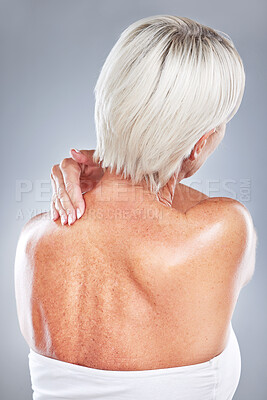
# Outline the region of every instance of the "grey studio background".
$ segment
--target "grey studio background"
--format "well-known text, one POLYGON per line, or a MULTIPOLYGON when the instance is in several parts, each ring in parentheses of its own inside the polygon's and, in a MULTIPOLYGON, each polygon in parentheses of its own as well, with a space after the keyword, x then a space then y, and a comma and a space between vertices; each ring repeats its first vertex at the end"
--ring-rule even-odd
POLYGON ((1 307, 1 325, 0 398, 4 400, 29 400, 32 395, 27 357, 29 349, 20 332, 16 312, 14 289, 14 261, 15 249, 21 228, 31 216, 49 209, 50 189, 49 178, 51 166, 67 156, 71 146, 83 149, 95 147, 94 113, 94 100, 93 89, 101 67, 108 53, 121 33, 130 23, 147 16, 161 14, 171 14, 188 17, 227 33, 233 40, 243 60, 246 73, 246 89, 242 104, 234 119, 228 124, 225 138, 213 155, 195 176, 183 182, 211 196, 229 196, 243 202, 252 214, 259 238, 255 274, 251 283, 242 290, 233 318, 233 325, 239 342, 242 359, 242 375, 234 400, 263 400, 267 398, 266 378, 267 362, 266 341, 267 333, 266 308, 266 196, 267 192, 266 157, 266 29, 267 3, 263 0, 247 2, 240 0, 209 1, 187 0, 138 0, 134 1, 118 0, 31 0, 0 0, 0 74, 1 182, 1 274, 0 285, 1 307))

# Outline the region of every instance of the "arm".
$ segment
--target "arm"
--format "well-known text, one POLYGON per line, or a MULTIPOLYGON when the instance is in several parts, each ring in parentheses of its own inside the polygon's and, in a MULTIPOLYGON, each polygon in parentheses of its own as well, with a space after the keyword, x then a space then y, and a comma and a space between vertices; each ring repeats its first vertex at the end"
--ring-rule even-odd
POLYGON ((255 271, 256 257, 256 251, 258 240, 257 234, 254 225, 252 231, 251 235, 250 248, 248 258, 248 265, 247 272, 244 274, 242 286, 243 287, 251 280, 255 271))
POLYGON ((251 280, 255 270, 256 255, 257 241, 257 235, 255 227, 253 221, 252 217, 248 209, 241 203, 235 200, 232 200, 233 206, 233 214, 232 218, 230 222, 231 226, 231 229, 236 231, 239 236, 243 236, 243 240, 245 245, 244 248, 243 258, 240 267, 240 290, 251 280))

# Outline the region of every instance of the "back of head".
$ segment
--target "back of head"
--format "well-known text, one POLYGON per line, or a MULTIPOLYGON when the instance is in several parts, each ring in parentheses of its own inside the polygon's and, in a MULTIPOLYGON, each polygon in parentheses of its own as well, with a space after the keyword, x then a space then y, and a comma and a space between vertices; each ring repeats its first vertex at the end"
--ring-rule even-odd
POLYGON ((102 167, 116 168, 116 173, 123 173, 123 177, 130 177, 133 183, 138 183, 144 178, 155 193, 167 183, 170 178, 179 168, 185 158, 189 156, 195 144, 203 134, 231 119, 237 111, 242 101, 245 83, 245 74, 242 61, 232 41, 220 32, 187 18, 167 15, 158 15, 142 19, 130 25, 121 35, 109 54, 101 70, 95 89, 95 119, 97 138, 97 146, 94 155, 94 162, 102 162, 102 167))

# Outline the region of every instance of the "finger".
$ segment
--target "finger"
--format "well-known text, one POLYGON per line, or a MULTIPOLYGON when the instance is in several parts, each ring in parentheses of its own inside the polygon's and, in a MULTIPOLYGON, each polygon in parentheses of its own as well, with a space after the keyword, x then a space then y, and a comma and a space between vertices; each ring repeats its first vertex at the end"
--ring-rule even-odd
POLYGON ((52 204, 54 205, 50 207, 52 208, 53 207, 61 218, 61 224, 64 225, 66 224, 68 220, 67 215, 62 206, 58 198, 56 190, 56 184, 53 178, 53 176, 51 173, 51 181, 53 189, 52 204))
POLYGON ((62 219, 65 221, 65 218, 67 218, 68 224, 71 225, 76 219, 76 215, 75 210, 72 204, 65 187, 65 184, 59 164, 52 167, 52 175, 55 182, 56 188, 56 200, 55 205, 59 212, 62 219))
POLYGON ((83 152, 79 150, 75 149, 71 149, 70 152, 70 154, 73 160, 79 163, 89 165, 93 165, 91 166, 97 165, 93 162, 92 158, 92 155, 88 154, 88 152, 83 152))
POLYGON ((57 195, 55 197, 55 206, 59 213, 60 214, 61 222, 62 225, 66 225, 68 222, 68 217, 62 206, 61 202, 57 195))
POLYGON ((50 208, 51 210, 51 215, 53 220, 56 221, 59 217, 60 216, 57 210, 56 210, 54 201, 52 201, 51 204, 50 208))
POLYGON ((73 160, 80 164, 81 170, 82 175, 86 176, 87 184, 87 186, 90 186, 88 190, 92 189, 99 180, 103 177, 104 171, 104 170, 100 164, 93 161, 93 156, 94 150, 83 150, 71 149, 70 152, 71 155, 73 160), (92 182, 88 183, 88 179, 89 177, 92 182))
POLYGON ((52 190, 52 196, 51 200, 50 209, 51 218, 55 221, 59 218, 59 214, 55 207, 55 196, 56 190, 55 183, 53 179, 52 174, 50 175, 52 190))
POLYGON ((83 198, 82 193, 80 182, 81 169, 78 163, 71 158, 67 158, 62 161, 60 165, 60 168, 64 182, 66 190, 76 212, 77 219, 81 218, 84 213, 85 209, 85 203, 83 198))

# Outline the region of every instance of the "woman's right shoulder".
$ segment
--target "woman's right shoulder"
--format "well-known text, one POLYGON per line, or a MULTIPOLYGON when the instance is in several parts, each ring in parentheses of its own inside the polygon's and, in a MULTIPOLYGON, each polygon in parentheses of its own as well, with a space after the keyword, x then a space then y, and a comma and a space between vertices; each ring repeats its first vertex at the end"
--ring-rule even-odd
POLYGON ((227 197, 206 197, 201 200, 192 207, 186 211, 187 214, 196 215, 201 215, 206 218, 210 217, 216 221, 220 220, 231 223, 231 225, 240 224, 245 225, 249 228, 254 228, 253 220, 250 212, 246 206, 242 203, 235 199, 227 197))
MULTIPOLYGON (((214 232, 214 237, 216 237, 216 242, 221 242, 220 251, 215 252, 224 264, 229 264, 236 265, 242 288, 251 278, 254 272, 255 266, 255 259, 257 240, 257 235, 251 214, 246 206, 237 200, 226 197, 207 197, 199 202, 194 206, 187 210, 186 215, 186 219, 197 226, 201 231, 205 232, 207 227, 210 232, 214 232)), ((214 248, 217 246, 214 242, 214 248)))
POLYGON ((178 211, 184 213, 187 220, 198 225, 202 228, 202 225, 206 226, 210 223, 220 224, 222 229, 226 229, 228 232, 232 229, 241 232, 245 231, 248 235, 251 230, 255 232, 255 229, 251 215, 247 207, 237 200, 229 197, 210 197, 200 191, 183 184, 179 183, 176 189, 174 198, 173 207, 178 211))
POLYGON ((226 218, 229 217, 231 221, 233 216, 234 218, 249 224, 253 223, 251 215, 249 211, 246 206, 237 200, 229 197, 210 197, 205 194, 204 193, 189 186, 179 183, 179 185, 177 186, 174 198, 174 208, 181 209, 188 215, 196 215, 196 217, 199 217, 199 213, 208 217, 215 218, 223 216, 226 218))

